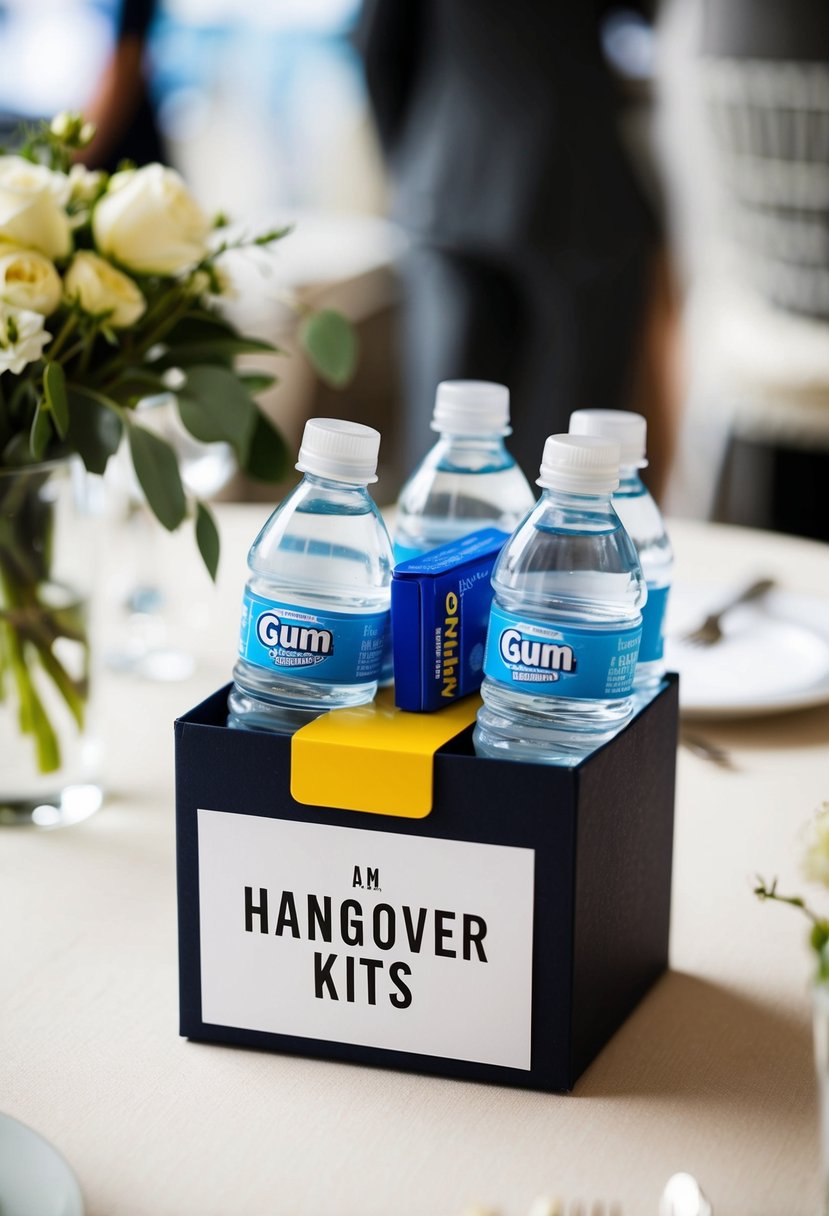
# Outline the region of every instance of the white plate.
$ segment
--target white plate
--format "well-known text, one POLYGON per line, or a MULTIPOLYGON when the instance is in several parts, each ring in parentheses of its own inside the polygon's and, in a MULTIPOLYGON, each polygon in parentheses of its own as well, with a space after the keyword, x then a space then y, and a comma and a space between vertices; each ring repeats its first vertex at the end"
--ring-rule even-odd
POLYGON ((724 639, 711 647, 695 647, 679 641, 679 635, 701 623, 708 612, 718 609, 739 588, 719 586, 691 586, 680 584, 671 590, 666 627, 666 660, 669 669, 680 672, 680 706, 683 717, 749 717, 794 710, 829 702, 829 600, 774 590, 757 603, 734 608, 723 620, 724 639))
POLYGON ((78 1183, 63 1157, 45 1140, 31 1129, 5 1114, 0 1114, 0 1213, 4 1216, 83 1216, 83 1203, 78 1183))

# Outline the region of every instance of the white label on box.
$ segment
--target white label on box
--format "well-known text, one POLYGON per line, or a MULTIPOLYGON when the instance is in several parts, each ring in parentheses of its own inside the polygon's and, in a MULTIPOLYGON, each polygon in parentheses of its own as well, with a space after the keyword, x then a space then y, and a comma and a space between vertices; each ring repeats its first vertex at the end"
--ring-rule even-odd
POLYGON ((289 821, 200 809, 198 813, 202 1011, 204 1023, 410 1052, 530 1070, 531 1046, 534 850, 289 821))

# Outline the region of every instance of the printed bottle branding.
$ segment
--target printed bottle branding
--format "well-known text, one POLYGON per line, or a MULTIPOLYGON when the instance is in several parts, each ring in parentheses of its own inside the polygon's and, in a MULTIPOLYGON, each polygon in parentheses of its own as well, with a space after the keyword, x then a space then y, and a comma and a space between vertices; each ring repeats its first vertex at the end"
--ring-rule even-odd
POLYGON ((270 600, 246 590, 243 597, 239 651, 240 657, 254 665, 286 675, 296 674, 304 680, 337 683, 367 683, 377 679, 379 675, 389 615, 388 611, 368 614, 349 614, 310 609, 270 600))
POLYGON ((270 651, 274 662, 278 666, 308 666, 322 661, 325 657, 334 653, 334 636, 331 630, 314 628, 305 625, 295 624, 280 618, 273 610, 258 614, 255 627, 258 641, 270 651))
POLYGON ((521 686, 522 690, 533 694, 586 699, 609 699, 627 696, 631 693, 642 631, 641 623, 611 631, 588 627, 568 626, 558 629, 546 622, 511 613, 493 602, 484 660, 484 674, 490 678, 511 687, 521 686))
POLYGON ((647 602, 642 609, 643 629, 638 662, 644 663, 662 660, 664 650, 663 627, 669 590, 668 586, 654 587, 649 585, 647 602))
POLYGON ((441 677, 442 683, 441 696, 445 698, 454 698, 457 692, 458 640, 459 612, 459 602, 458 595, 450 589, 445 598, 445 613, 441 653, 441 677))

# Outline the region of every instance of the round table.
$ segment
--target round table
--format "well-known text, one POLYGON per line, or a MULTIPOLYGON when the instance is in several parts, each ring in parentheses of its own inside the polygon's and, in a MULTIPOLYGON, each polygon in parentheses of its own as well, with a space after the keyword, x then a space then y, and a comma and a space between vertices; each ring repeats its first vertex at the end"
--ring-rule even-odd
MULTIPOLYGON (((246 549, 269 512, 266 506, 219 506, 224 560, 215 590, 200 569, 191 535, 158 538, 157 567, 198 665, 187 683, 154 684, 103 672, 99 681, 99 718, 105 747, 107 795, 103 809, 85 823, 57 831, 0 829, 0 898, 4 930, 0 972, 0 1107, 58 1145, 78 1176, 90 1216, 271 1216, 452 1216, 475 1204, 522 1216, 538 1194, 619 1201, 626 1216, 653 1216, 667 1176, 684 1169, 698 1176, 718 1216, 762 1213, 807 1216, 819 1209, 819 1154, 805 923, 791 910, 760 904, 751 893, 754 875, 779 876, 781 889, 799 890, 803 826, 829 791, 829 706, 773 717, 694 725, 694 733, 730 750, 735 768, 726 769, 679 749, 670 972, 651 991, 568 1096, 556 1096, 190 1042, 178 1038, 172 720, 227 680, 234 659, 246 549)), ((791 590, 829 596, 829 547, 768 534, 676 520, 671 525, 681 580, 738 583, 762 569, 791 590)), ((117 619, 112 606, 100 628, 102 644, 113 641, 117 619)))

